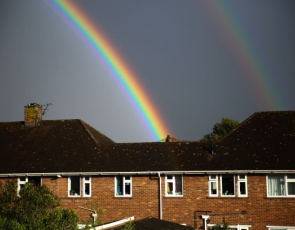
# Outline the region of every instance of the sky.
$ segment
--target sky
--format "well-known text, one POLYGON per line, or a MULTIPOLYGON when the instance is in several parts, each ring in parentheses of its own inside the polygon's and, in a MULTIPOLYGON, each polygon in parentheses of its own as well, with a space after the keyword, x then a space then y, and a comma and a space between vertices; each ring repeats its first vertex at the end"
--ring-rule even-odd
MULTIPOLYGON (((225 116, 242 122, 255 112, 268 111, 295 110, 295 13, 295 1, 291 0, 243 0, 237 1, 225 0, 221 1, 203 0, 126 0, 122 1, 110 0, 89 0, 73 1, 103 34, 135 75, 169 131, 169 134, 186 141, 196 141, 206 134, 211 132, 213 125, 225 116)), ((70 119, 81 119, 117 142, 145 142, 156 141, 149 131, 146 123, 141 117, 136 107, 109 70, 67 21, 46 0, 0 0, 0 122, 20 121, 24 119, 24 106, 32 102, 41 104, 52 103, 43 118, 45 120, 70 119)))

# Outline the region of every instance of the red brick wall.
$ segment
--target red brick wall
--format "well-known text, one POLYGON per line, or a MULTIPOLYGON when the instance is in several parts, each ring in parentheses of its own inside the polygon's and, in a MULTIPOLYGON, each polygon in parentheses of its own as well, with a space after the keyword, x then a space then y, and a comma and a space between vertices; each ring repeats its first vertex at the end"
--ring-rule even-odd
MULTIPOLYGON (((266 230, 266 225, 283 226, 295 226, 295 198, 267 198, 266 183, 266 176, 254 174, 248 177, 248 197, 244 198, 236 197, 232 198, 219 196, 215 198, 209 197, 208 190, 208 175, 185 175, 183 178, 183 185, 184 193, 183 197, 165 197, 165 177, 162 175, 162 193, 163 219, 179 223, 185 223, 200 229, 203 224, 200 216, 205 213, 195 211, 211 211, 211 214, 230 213, 235 213, 226 215, 210 216, 210 223, 221 223, 223 216, 229 224, 251 225, 253 230, 266 230), (247 215, 235 214, 241 211, 247 211, 247 215)), ((79 206, 90 208, 93 206, 97 206, 106 212, 99 218, 104 222, 112 221, 127 217, 134 216, 136 220, 151 216, 158 218, 159 214, 158 180, 157 176, 152 177, 136 176, 132 177, 132 198, 115 197, 115 184, 113 176, 100 176, 91 178, 92 190, 92 196, 89 198, 68 198, 68 177, 56 178, 44 177, 41 184, 45 185, 61 198, 61 202, 62 206, 74 209, 79 215, 81 221, 89 218, 90 212, 77 207, 79 206)), ((0 183, 4 181, 7 179, 0 179, 0 183)), ((236 195, 238 190, 236 186, 236 195)))

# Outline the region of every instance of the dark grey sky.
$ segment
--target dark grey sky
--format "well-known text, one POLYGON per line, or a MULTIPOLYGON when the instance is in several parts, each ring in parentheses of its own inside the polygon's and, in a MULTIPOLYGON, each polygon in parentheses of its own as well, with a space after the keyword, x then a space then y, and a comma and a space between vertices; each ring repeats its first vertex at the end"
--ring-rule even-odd
MULTIPOLYGON (((256 111, 275 110, 295 110, 295 32, 294 28, 295 16, 295 2, 291 0, 278 1, 274 0, 209 1, 201 0, 151 0, 147 1, 129 0, 120 1, 110 0, 78 0, 79 5, 103 32, 135 73, 161 114, 172 134, 183 140, 197 140, 211 131, 213 125, 223 117, 229 117, 242 121, 256 111)), ((23 106, 31 102, 52 103, 44 119, 64 119, 81 118, 117 142, 138 142, 153 141, 133 106, 110 74, 76 33, 45 1, 33 0, 0 0, 0 122, 23 120, 23 106)))

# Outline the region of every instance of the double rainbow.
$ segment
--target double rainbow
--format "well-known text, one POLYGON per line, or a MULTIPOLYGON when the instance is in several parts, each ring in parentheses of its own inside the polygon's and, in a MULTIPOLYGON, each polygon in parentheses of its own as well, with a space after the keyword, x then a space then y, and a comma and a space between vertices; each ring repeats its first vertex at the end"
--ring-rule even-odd
POLYGON ((161 118, 159 113, 155 106, 151 101, 148 95, 140 84, 135 75, 109 42, 104 34, 100 30, 78 6, 73 1, 67 0, 47 0, 50 6, 56 10, 60 16, 66 20, 75 30, 79 34, 100 60, 112 74, 119 83, 126 93, 143 121, 144 125, 149 131, 153 140, 157 141, 162 139, 169 133, 167 127, 161 118))
POLYGON ((265 107, 269 110, 282 110, 287 108, 286 101, 282 97, 282 93, 279 92, 279 89, 275 83, 268 67, 264 61, 263 55, 257 51, 257 49, 251 40, 249 35, 246 30, 246 26, 240 22, 240 18, 230 8, 231 4, 235 4, 235 2, 208 0, 203 2, 205 7, 208 11, 211 18, 216 24, 220 34, 221 34, 231 50, 240 66, 247 72, 247 80, 265 107))

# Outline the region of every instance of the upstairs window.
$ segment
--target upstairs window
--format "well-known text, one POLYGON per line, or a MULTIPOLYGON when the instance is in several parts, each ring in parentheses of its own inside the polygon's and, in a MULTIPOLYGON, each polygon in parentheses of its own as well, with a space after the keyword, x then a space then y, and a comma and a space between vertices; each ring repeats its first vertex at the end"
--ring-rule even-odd
POLYGON ((26 183, 28 183, 28 177, 21 177, 19 178, 18 179, 18 192, 23 188, 26 183))
POLYGON ((30 183, 36 186, 41 186, 41 177, 35 176, 31 176, 33 177, 22 177, 18 178, 18 193, 21 189, 26 183, 30 183))
POLYGON ((220 175, 220 181, 219 180, 219 176, 212 174, 214 175, 209 175, 209 179, 208 184, 209 182, 209 196, 212 197, 218 197, 218 195, 220 190, 221 197, 237 197, 235 196, 242 197, 246 197, 248 196, 247 183, 247 176, 244 174, 234 175, 236 174, 224 174, 220 175), (220 189, 219 186, 219 182, 220 182, 220 189), (238 192, 236 193, 236 188, 238 192), (237 183, 235 182, 237 179, 237 183))
POLYGON ((267 190, 268 197, 274 197, 287 196, 294 197, 295 195, 295 174, 289 174, 285 175, 281 174, 271 174, 273 175, 268 175, 267 180, 267 186, 268 192, 267 190))
POLYGON ((241 197, 246 197, 248 196, 247 191, 247 176, 243 174, 239 175, 238 176, 238 192, 239 190, 238 196, 241 197))
POLYGON ((90 176, 87 176, 83 177, 83 197, 91 197, 91 178, 90 176))
POLYGON ((131 197, 132 195, 132 180, 131 176, 116 176, 115 179, 115 186, 116 196, 121 197, 119 196, 126 197, 131 197))
POLYGON ((224 196, 235 196, 235 181, 234 174, 225 174, 221 176, 221 195, 224 196))
POLYGON ((216 175, 209 175, 209 196, 216 197, 218 196, 218 176, 216 175))
POLYGON ((295 226, 287 226, 289 227, 279 226, 277 227, 273 226, 269 227, 271 226, 267 226, 268 230, 295 230, 295 226))
POLYGON ((286 176, 286 180, 287 192, 287 196, 295 196, 295 174, 289 174, 287 175, 286 176))
POLYGON ((70 176, 68 179, 68 196, 71 197, 80 197, 81 195, 81 189, 80 176, 70 176))
POLYGON ((166 196, 183 196, 183 180, 182 175, 167 175, 166 178, 166 187, 165 185, 166 191, 166 196))

